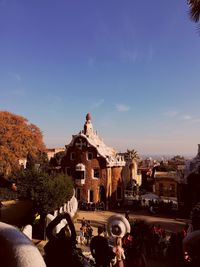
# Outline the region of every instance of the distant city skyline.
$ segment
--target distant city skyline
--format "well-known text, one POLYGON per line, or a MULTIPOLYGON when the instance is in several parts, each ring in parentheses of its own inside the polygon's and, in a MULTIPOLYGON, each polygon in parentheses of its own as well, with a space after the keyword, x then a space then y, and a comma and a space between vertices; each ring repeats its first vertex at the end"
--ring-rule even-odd
POLYGON ((189 19, 187 1, 169 1, 109 0, 94 1, 90 0, 58 0, 29 1, 21 0, 0 0, 0 94, 0 110, 5 110, 23 116, 40 128, 44 136, 44 141, 47 147, 63 147, 71 141, 71 136, 81 130, 85 121, 85 115, 90 111, 94 128, 107 145, 123 153, 127 148, 135 149, 141 154, 148 154, 197 155, 197 145, 200 141, 200 92, 199 88, 200 82, 200 37, 197 31, 197 25, 189 19))

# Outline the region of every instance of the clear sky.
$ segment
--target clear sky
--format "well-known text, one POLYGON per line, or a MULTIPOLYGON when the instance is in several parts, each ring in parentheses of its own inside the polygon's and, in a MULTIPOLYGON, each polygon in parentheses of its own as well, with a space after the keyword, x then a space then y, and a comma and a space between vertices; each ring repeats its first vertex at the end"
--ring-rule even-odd
POLYGON ((71 141, 71 135, 79 132, 83 127, 86 113, 91 112, 93 121, 93 125, 106 144, 115 148, 120 151, 133 148, 141 154, 147 153, 176 154, 197 154, 197 145, 200 141, 200 36, 197 32, 197 25, 189 19, 187 1, 163 0, 30 0, 0 0, 0 108, 25 117, 28 121, 37 125, 43 133, 45 144, 49 147, 63 147, 71 141))

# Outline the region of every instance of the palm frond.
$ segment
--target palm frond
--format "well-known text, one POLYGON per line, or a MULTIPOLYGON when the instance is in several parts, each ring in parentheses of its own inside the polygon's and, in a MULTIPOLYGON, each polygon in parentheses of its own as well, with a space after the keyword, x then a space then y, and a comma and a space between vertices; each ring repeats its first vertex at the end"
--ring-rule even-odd
POLYGON ((200 0, 188 0, 188 4, 190 9, 189 12, 191 18, 194 22, 198 22, 200 19, 200 0))

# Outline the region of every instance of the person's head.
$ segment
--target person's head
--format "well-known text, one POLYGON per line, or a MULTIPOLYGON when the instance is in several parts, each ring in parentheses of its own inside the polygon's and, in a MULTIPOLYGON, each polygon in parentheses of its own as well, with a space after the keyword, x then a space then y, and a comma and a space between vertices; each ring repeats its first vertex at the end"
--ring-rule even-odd
POLYGON ((116 237, 115 241, 115 245, 118 246, 120 246, 121 248, 122 244, 122 240, 121 237, 116 237))
POLYGON ((98 226, 98 231, 97 229, 98 235, 100 235, 104 232, 104 228, 102 226, 98 226))

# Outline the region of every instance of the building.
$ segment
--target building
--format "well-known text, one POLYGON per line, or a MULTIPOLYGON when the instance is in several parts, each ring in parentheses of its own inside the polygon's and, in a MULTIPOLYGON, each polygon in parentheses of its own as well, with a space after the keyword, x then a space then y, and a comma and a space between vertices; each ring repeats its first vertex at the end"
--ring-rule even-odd
POLYGON ((125 165, 125 162, 123 156, 119 155, 116 150, 106 145, 93 129, 91 118, 89 112, 86 116, 86 120, 84 125, 84 129, 77 134, 72 136, 72 140, 66 147, 66 154, 62 160, 62 170, 68 175, 72 177, 75 187, 77 200, 89 203, 104 202, 107 207, 114 207, 118 203, 123 202, 123 193, 124 187, 122 177, 122 170, 125 165))
POLYGON ((161 171, 156 171, 154 175, 154 181, 153 192, 157 195, 164 201, 173 201, 174 203, 178 203, 178 188, 179 178, 176 171, 165 171, 167 172, 161 171))
POLYGON ((65 150, 65 148, 47 148, 46 151, 48 159, 49 160, 55 156, 55 154, 59 153, 60 152, 64 152, 65 150))
POLYGON ((192 208, 194 206, 199 202, 200 202, 200 144, 198 144, 198 148, 197 155, 191 160, 186 162, 186 165, 184 175, 184 193, 183 195, 184 209, 188 209, 189 212, 192 208))
POLYGON ((18 159, 20 160, 18 161, 20 166, 24 168, 25 169, 26 168, 27 158, 20 158, 22 159, 18 159))
POLYGON ((123 168, 122 172, 122 176, 124 184, 124 205, 127 206, 132 206, 135 200, 138 200, 139 196, 139 188, 141 185, 142 180, 141 178, 141 174, 138 173, 138 160, 130 158, 127 157, 127 153, 123 153, 125 158, 126 164, 123 168))
POLYGON ((198 144, 198 149, 197 154, 193 159, 189 160, 186 162, 185 173, 185 181, 187 184, 187 177, 192 173, 196 173, 196 174, 200 173, 200 144, 198 144))

